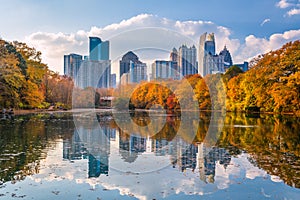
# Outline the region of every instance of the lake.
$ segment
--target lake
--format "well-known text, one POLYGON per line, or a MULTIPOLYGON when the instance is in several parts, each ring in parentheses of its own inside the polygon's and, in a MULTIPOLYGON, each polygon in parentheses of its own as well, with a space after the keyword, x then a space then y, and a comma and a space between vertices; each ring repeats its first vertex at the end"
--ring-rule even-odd
POLYGON ((179 115, 166 114, 159 111, 141 111, 129 113, 91 110, 78 110, 73 112, 59 112, 23 115, 11 117, 1 115, 0 126, 0 199, 93 199, 97 200, 110 199, 181 199, 300 199, 300 121, 298 117, 237 113, 183 112, 179 115))

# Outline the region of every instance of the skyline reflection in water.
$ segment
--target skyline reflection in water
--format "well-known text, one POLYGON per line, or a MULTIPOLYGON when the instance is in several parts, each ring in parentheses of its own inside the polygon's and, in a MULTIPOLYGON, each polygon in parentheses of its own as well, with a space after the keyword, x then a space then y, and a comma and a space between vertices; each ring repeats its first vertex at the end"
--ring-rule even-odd
MULTIPOLYGON (((299 160, 299 125, 296 119, 290 117, 278 118, 271 116, 250 117, 243 114, 227 114, 224 126, 215 145, 209 146, 202 142, 211 118, 211 113, 201 113, 198 132, 192 142, 188 136, 176 134, 180 123, 184 123, 176 116, 168 116, 166 124, 161 131, 154 135, 139 134, 135 129, 130 133, 120 129, 109 114, 99 113, 97 121, 101 128, 101 134, 97 128, 93 129, 90 125, 94 123, 85 113, 76 113, 82 118, 83 126, 74 127, 70 113, 56 114, 50 119, 48 114, 16 117, 15 121, 0 121, 1 137, 1 168, 0 175, 1 181, 0 198, 6 198, 12 195, 14 186, 21 185, 32 181, 38 183, 51 181, 54 188, 58 188, 67 180, 72 182, 75 188, 85 183, 94 190, 101 190, 97 197, 104 191, 109 191, 110 195, 115 195, 119 198, 136 198, 140 199, 163 198, 173 199, 174 195, 182 198, 195 198, 199 195, 205 195, 209 197, 216 197, 226 190, 233 197, 238 187, 246 187, 245 194, 254 193, 260 198, 270 195, 275 198, 274 188, 283 190, 282 197, 292 197, 299 194, 299 160), (285 183, 296 188, 289 188, 285 183), (6 181, 11 181, 16 184, 11 184, 6 181)), ((67 198, 71 196, 58 189, 45 188, 45 195, 56 195, 61 198, 67 198)), ((132 120, 138 123, 148 123, 147 113, 135 113, 132 120)), ((30 196, 26 189, 19 189, 20 195, 30 196)))

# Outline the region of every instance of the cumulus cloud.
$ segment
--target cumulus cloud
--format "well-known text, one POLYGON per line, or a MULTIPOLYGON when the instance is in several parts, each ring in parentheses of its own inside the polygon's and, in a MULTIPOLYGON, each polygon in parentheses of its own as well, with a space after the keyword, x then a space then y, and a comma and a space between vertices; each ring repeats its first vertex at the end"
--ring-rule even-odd
POLYGON ((284 44, 291 41, 299 40, 300 38, 300 29, 296 30, 293 30, 287 31, 283 33, 278 33, 271 35, 268 39, 266 38, 259 38, 253 35, 250 35, 245 38, 245 43, 241 46, 241 50, 239 54, 237 54, 235 58, 238 60, 242 60, 246 58, 249 60, 259 54, 267 53, 268 52, 279 48, 284 44))
POLYGON ((291 7, 289 6, 293 6, 293 4, 288 2, 287 1, 287 0, 280 0, 277 4, 276 2, 276 6, 283 9, 286 8, 291 7))
POLYGON ((194 45, 198 48, 199 36, 205 32, 214 32, 216 40, 217 52, 223 49, 225 44, 229 50, 235 63, 244 61, 259 54, 264 53, 272 49, 278 48, 286 42, 300 38, 300 30, 290 31, 280 34, 274 34, 268 39, 262 38, 258 38, 252 35, 246 37, 244 43, 237 39, 231 38, 231 30, 226 27, 218 25, 210 21, 176 21, 171 19, 163 18, 149 14, 140 14, 129 19, 103 27, 91 27, 90 31, 80 30, 71 34, 63 33, 50 33, 40 32, 34 33, 26 37, 25 42, 42 51, 43 61, 49 65, 50 69, 63 73, 63 54, 77 53, 84 55, 88 55, 88 36, 97 36, 104 40, 110 40, 110 58, 117 63, 119 58, 125 53, 130 50, 153 49, 158 53, 155 58, 153 50, 150 57, 139 55, 142 60, 150 59, 151 55, 153 60, 157 58, 162 59, 167 59, 169 51, 174 47, 178 48, 181 44, 194 45))
POLYGON ((271 21, 268 17, 267 19, 263 20, 263 22, 259 25, 262 26, 267 23, 271 21))
POLYGON ((282 9, 283 9, 289 8, 294 7, 285 13, 287 14, 283 16, 288 16, 290 17, 294 15, 300 15, 300 0, 296 1, 296 0, 289 1, 289 2, 286 0, 280 0, 277 4, 276 2, 276 6, 282 9))
MULTIPOLYGON (((177 21, 165 18, 161 18, 155 15, 147 14, 140 14, 129 19, 103 27, 93 27, 88 31, 81 30, 74 33, 67 34, 65 33, 50 33, 40 32, 34 33, 26 37, 26 42, 43 52, 43 60, 54 70, 62 73, 63 65, 63 54, 76 53, 86 55, 88 54, 88 36, 98 36, 105 40, 110 40, 110 51, 112 60, 118 58, 127 51, 130 50, 145 48, 156 48, 160 50, 170 51, 174 47, 178 48, 182 44, 193 45, 197 46, 200 35, 206 32, 214 32, 217 39, 217 50, 220 51, 225 44, 232 52, 237 51, 239 45, 239 41, 234 39, 230 39, 231 32, 228 28, 214 24, 213 22, 207 21, 177 21)), ((168 56, 166 51, 166 53, 166 59, 168 56)))
POLYGON ((292 8, 294 9, 289 10, 287 13, 288 16, 299 15, 300 15, 300 9, 292 8))

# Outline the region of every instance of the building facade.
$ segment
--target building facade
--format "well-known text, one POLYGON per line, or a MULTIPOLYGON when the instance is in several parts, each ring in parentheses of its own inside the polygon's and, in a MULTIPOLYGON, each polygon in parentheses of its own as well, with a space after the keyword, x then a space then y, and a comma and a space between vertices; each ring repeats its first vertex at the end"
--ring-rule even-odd
POLYGON ((184 76, 198 73, 197 64, 197 51, 195 47, 196 46, 188 47, 186 45, 182 45, 179 49, 178 53, 178 57, 177 59, 179 72, 180 72, 182 76, 184 76))
POLYGON ((130 69, 130 62, 138 62, 139 58, 131 51, 128 52, 124 55, 123 56, 121 60, 120 61, 120 80, 121 78, 124 73, 128 73, 130 69))
POLYGON ((152 79, 160 79, 158 78, 165 79, 178 79, 179 75, 178 71, 177 70, 177 62, 172 61, 160 60, 156 60, 152 65, 152 79))
POLYGON ((111 74, 110 79, 110 87, 112 88, 116 88, 116 74, 111 74))
POLYGON ((75 85, 80 88, 92 87, 97 88, 109 88, 110 86, 110 73, 111 75, 110 66, 111 68, 110 60, 95 61, 89 60, 83 60, 77 78, 75 82, 75 85))
POLYGON ((216 47, 214 33, 210 33, 210 34, 205 33, 200 36, 198 54, 198 73, 203 77, 207 75, 207 74, 224 73, 225 71, 224 64, 224 60, 225 56, 223 54, 217 55, 215 52, 216 47))
POLYGON ((70 54, 68 55, 64 55, 64 75, 66 75, 72 78, 75 80, 79 70, 80 66, 82 62, 82 55, 74 54, 70 54))
POLYGON ((239 67, 239 68, 245 72, 246 71, 249 69, 249 63, 245 61, 243 64, 234 64, 234 65, 239 67))
POLYGON ((229 51, 225 45, 224 48, 219 54, 220 55, 224 57, 224 66, 225 72, 231 65, 232 67, 233 63, 231 55, 229 51))
POLYGON ((89 37, 89 60, 95 61, 104 60, 109 60, 109 41, 102 41, 100 38, 96 37, 89 37))
POLYGON ((130 81, 132 83, 140 83, 142 81, 147 81, 147 66, 146 64, 141 62, 137 62, 135 63, 131 61, 130 64, 130 73, 129 71, 130 81))
POLYGON ((136 83, 138 83, 144 80, 146 81, 147 79, 147 65, 139 60, 138 56, 131 51, 129 51, 124 55, 120 61, 120 80, 121 84, 136 83), (124 76, 126 76, 125 78, 121 78, 124 76))

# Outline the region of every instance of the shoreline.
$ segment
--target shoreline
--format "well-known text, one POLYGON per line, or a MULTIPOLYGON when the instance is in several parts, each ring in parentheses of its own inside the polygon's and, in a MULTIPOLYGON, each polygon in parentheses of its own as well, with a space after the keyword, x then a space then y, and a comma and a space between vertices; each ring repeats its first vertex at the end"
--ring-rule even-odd
MULTIPOLYGON (((57 113, 80 112, 89 112, 93 110, 93 111, 98 112, 108 112, 114 110, 111 108, 105 108, 101 109, 97 108, 98 109, 90 108, 91 109, 86 108, 82 108, 82 109, 61 110, 40 110, 36 109, 28 110, 14 110, 14 115, 25 115, 29 114, 48 113, 57 113)), ((287 116, 300 117, 300 116, 294 113, 289 112, 285 113, 266 112, 254 112, 236 111, 224 111, 227 113, 241 113, 259 115, 280 115, 287 116)), ((200 112, 222 112, 219 110, 200 110, 200 112)), ((141 112, 148 111, 150 110, 144 109, 135 109, 137 110, 132 110, 134 111, 141 112)))

